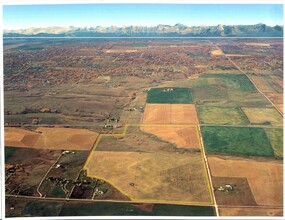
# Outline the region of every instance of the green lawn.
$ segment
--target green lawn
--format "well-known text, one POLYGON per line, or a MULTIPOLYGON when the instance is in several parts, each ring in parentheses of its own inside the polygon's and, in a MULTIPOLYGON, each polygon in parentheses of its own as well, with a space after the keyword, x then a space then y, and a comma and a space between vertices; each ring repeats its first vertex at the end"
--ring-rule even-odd
POLYGON ((202 133, 206 150, 206 153, 211 154, 211 153, 218 154, 244 155, 249 156, 257 156, 274 157, 274 152, 263 128, 258 128, 236 127, 230 127, 208 126, 202 126, 202 133))
POLYGON ((189 104, 193 103, 192 96, 191 92, 189 88, 153 88, 148 91, 147 99, 147 103, 161 103, 180 104, 189 104))

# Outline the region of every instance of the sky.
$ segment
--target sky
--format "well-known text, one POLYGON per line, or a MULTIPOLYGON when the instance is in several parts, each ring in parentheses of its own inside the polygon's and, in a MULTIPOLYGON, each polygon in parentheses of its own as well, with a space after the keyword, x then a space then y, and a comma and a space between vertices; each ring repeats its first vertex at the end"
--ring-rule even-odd
POLYGON ((17 5, 3 6, 3 29, 17 29, 33 27, 45 27, 56 26, 65 27, 69 26, 84 27, 109 26, 124 26, 135 25, 154 26, 160 24, 174 25, 177 23, 181 23, 185 25, 192 26, 204 25, 209 26, 221 24, 226 25, 252 24, 263 23, 270 26, 283 25, 283 5, 271 4, 71 4, 67 5, 17 5))

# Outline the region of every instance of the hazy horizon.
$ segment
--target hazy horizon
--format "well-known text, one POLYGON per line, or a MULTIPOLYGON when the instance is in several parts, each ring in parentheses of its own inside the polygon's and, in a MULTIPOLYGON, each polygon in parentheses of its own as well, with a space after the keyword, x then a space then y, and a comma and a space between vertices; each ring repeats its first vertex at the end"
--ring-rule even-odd
POLYGON ((191 4, 71 4, 69 5, 31 5, 3 6, 3 29, 8 30, 14 30, 32 28, 63 27, 94 27, 101 26, 106 27, 115 26, 119 27, 126 26, 156 26, 160 24, 172 26, 179 23, 189 26, 205 26, 230 25, 253 25, 261 23, 271 26, 279 25, 283 27, 283 6, 280 4, 191 4))

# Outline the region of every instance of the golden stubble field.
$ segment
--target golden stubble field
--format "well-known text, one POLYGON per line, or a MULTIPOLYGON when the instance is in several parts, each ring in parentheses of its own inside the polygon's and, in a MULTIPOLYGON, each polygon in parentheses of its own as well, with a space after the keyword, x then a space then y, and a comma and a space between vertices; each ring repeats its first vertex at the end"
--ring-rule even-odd
POLYGON ((184 124, 195 125, 199 123, 195 106, 194 104, 146 104, 144 112, 143 120, 143 124, 184 124))
POLYGON ((33 131, 27 129, 7 127, 4 132, 5 138, 5 146, 24 147, 34 148, 41 149, 47 149, 70 150, 90 150, 98 136, 98 133, 84 129, 64 128, 60 128, 56 127, 52 128, 40 127, 33 131))
POLYGON ((200 152, 196 154, 192 153, 182 154, 171 153, 121 152, 99 151, 94 151, 91 155, 85 166, 88 176, 96 177, 107 181, 122 192, 130 197, 134 201, 156 201, 198 204, 212 204, 206 172, 204 167, 200 152))
POLYGON ((141 129, 143 131, 155 135, 163 140, 173 143, 179 148, 199 148, 199 142, 197 136, 197 132, 196 127, 182 126, 142 126, 141 129))

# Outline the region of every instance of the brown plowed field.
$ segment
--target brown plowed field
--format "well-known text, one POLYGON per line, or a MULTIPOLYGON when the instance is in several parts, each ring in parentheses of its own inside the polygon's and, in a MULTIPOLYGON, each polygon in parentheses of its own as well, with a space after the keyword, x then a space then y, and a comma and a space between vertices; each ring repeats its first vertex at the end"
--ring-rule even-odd
POLYGON ((199 123, 198 120, 197 113, 195 107, 195 105, 191 104, 146 104, 144 112, 143 120, 143 124, 195 124, 195 125, 199 123))
POLYGON ((261 208, 255 207, 233 207, 229 208, 223 207, 224 208, 219 208, 219 214, 222 216, 283 216, 283 209, 281 208, 269 208, 259 207, 261 208))
POLYGON ((94 151, 85 167, 87 170, 87 175, 103 179, 107 181, 122 192, 131 197, 132 200, 137 201, 149 200, 150 201, 159 201, 169 202, 174 201, 178 203, 198 203, 200 202, 211 203, 211 199, 202 158, 200 154, 196 154, 154 153, 122 152, 116 152, 94 151))
POLYGON ((41 149, 47 149, 70 150, 90 150, 92 147, 98 135, 98 133, 84 129, 62 128, 51 128, 39 127, 34 131, 32 131, 19 128, 5 128, 5 146, 24 147, 34 148, 41 149))
POLYGON ((232 157, 227 157, 209 156, 208 160, 210 167, 211 172, 214 177, 246 177, 250 186, 252 192, 254 196, 255 200, 258 205, 279 205, 279 206, 283 204, 283 166, 281 162, 272 162, 258 161, 251 159, 247 159, 232 157))
POLYGON ((178 148, 199 148, 199 144, 196 129, 196 127, 188 127, 164 126, 163 127, 157 126, 142 126, 141 129, 142 131, 150 133, 155 135, 163 140, 176 144, 178 148))

